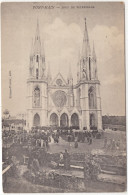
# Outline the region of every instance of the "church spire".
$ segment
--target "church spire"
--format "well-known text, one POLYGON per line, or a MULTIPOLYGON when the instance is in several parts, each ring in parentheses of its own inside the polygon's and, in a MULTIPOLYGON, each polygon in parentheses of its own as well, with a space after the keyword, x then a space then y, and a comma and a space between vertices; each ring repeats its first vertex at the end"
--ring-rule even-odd
POLYGON ((90 48, 89 39, 87 27, 86 21, 86 17, 85 19, 85 28, 84 33, 83 44, 82 53, 82 57, 88 57, 89 54, 90 56, 90 48))
POLYGON ((93 68, 93 72, 92 76, 93 74, 93 79, 98 79, 97 68, 97 64, 96 59, 97 61, 96 56, 95 49, 94 42, 93 40, 93 44, 92 57, 92 62, 93 68))
POLYGON ((41 46, 41 52, 42 56, 46 57, 45 56, 44 43, 42 39, 41 46))
POLYGON ((33 72, 32 68, 33 70, 33 38, 32 41, 30 53, 30 63, 29 70, 30 78, 32 76, 33 72))
POLYGON ((78 56, 77 69, 77 82, 79 82, 80 78, 80 70, 81 72, 80 67, 80 52, 79 50, 78 56))
POLYGON ((47 75, 48 83, 50 83, 52 79, 50 66, 50 63, 48 63, 48 71, 47 75))
POLYGON ((34 56, 33 55, 33 38, 32 41, 30 54, 30 57, 34 56))
POLYGON ((46 70, 45 63, 45 57, 44 46, 43 41, 41 45, 41 40, 39 30, 39 23, 37 18, 36 34, 35 32, 34 44, 32 41, 32 43, 30 55, 30 76, 31 74, 34 78, 39 79, 45 78, 45 68, 46 70))
POLYGON ((93 42, 93 47, 92 56, 95 61, 96 59, 96 55, 95 51, 94 40, 93 42))
POLYGON ((37 23, 36 32, 36 36, 35 37, 37 40, 40 39, 39 26, 39 22, 37 17, 37 23))
POLYGON ((34 52, 37 53, 41 53, 41 43, 39 29, 39 22, 37 18, 37 24, 35 37, 34 48, 34 52))
POLYGON ((44 47, 44 43, 42 40, 41 49, 42 62, 42 68, 44 71, 46 67, 45 66, 45 54, 44 47))

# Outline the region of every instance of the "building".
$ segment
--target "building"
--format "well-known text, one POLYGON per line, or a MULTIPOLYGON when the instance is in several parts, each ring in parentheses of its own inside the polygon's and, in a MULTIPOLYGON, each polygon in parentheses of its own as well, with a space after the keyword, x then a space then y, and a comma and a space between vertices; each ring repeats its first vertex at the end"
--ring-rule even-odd
POLYGON ((94 44, 93 45, 92 53, 90 48, 88 32, 87 28, 86 19, 85 20, 85 28, 83 41, 82 52, 79 61, 77 65, 77 82, 74 86, 73 79, 70 66, 69 69, 69 73, 67 76, 67 80, 65 80, 60 72, 56 76, 53 80, 51 74, 50 67, 46 76, 46 67, 44 50, 43 45, 41 41, 39 30, 39 25, 37 21, 36 33, 34 42, 31 49, 29 71, 29 77, 27 81, 27 128, 29 129, 34 126, 61 126, 65 127, 74 126, 79 126, 80 130, 85 127, 89 130, 95 128, 102 129, 102 111, 101 106, 100 87, 100 83, 98 79, 97 68, 97 62, 94 44))

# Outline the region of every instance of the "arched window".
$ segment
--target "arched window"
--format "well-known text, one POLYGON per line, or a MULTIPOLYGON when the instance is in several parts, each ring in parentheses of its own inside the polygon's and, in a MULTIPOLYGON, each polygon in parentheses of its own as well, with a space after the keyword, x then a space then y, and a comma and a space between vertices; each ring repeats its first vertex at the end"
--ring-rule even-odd
POLYGON ((36 78, 37 80, 39 76, 39 72, 37 67, 36 72, 36 78))
POLYGON ((71 120, 71 124, 72 126, 76 126, 79 127, 79 118, 77 114, 75 112, 73 115, 72 113, 71 120))
POLYGON ((40 90, 38 86, 34 89, 34 105, 35 107, 39 107, 40 105, 40 90))
POLYGON ((78 87, 77 92, 76 104, 78 107, 81 106, 80 103, 81 91, 80 87, 79 89, 78 87))
POLYGON ((58 126, 58 117, 56 113, 52 113, 50 117, 50 126, 58 126))
POLYGON ((63 127, 68 127, 69 126, 69 122, 68 115, 65 113, 63 113, 60 118, 60 126, 63 127))
POLYGON ((91 58, 89 56, 89 77, 91 81, 91 58))
POLYGON ((92 87, 91 86, 88 93, 89 99, 89 108, 92 109, 96 108, 96 103, 95 99, 96 99, 95 93, 95 89, 92 87))
POLYGON ((36 113, 34 116, 33 122, 33 126, 40 126, 40 118, 39 114, 36 113))
POLYGON ((36 62, 39 62, 39 56, 37 54, 36 58, 36 62))
POLYGON ((90 129, 95 130, 97 129, 97 125, 96 116, 94 113, 91 113, 90 116, 90 129))
POLYGON ((77 106, 81 106, 80 100, 81 94, 81 89, 79 87, 79 101, 78 99, 79 105, 77 106))

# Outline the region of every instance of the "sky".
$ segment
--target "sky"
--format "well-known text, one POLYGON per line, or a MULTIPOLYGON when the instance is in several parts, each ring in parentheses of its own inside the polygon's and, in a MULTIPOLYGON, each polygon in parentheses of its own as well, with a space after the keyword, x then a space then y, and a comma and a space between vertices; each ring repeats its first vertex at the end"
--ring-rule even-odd
POLYGON ((12 115, 26 111, 26 90, 27 86, 26 82, 28 77, 29 63, 29 59, 31 48, 32 39, 34 39, 36 29, 37 17, 39 21, 40 35, 41 39, 44 44, 46 60, 46 69, 50 63, 50 66, 53 79, 60 70, 65 79, 68 75, 69 66, 71 66, 72 73, 74 77, 74 85, 76 82, 76 75, 78 58, 82 48, 83 35, 84 31, 84 19, 86 16, 90 45, 92 49, 93 41, 94 41, 97 59, 98 75, 101 85, 100 89, 101 93, 102 107, 102 114, 117 115, 125 115, 125 79, 124 46, 124 3, 91 3, 24 3, 2 3, 2 55, 1 53, 2 61, 2 110, 8 109, 12 115), (9 70, 11 70, 12 76, 12 98, 9 100, 9 70))

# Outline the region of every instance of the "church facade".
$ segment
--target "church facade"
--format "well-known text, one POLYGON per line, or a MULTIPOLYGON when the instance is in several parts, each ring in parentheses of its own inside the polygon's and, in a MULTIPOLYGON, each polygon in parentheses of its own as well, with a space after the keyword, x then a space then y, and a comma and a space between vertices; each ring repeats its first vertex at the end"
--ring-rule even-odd
POLYGON ((53 80, 51 75, 50 68, 49 68, 46 76, 46 66, 44 50, 43 45, 41 41, 39 30, 39 26, 38 21, 34 43, 32 43, 32 47, 30 57, 29 73, 29 77, 27 80, 27 119, 26 124, 28 129, 30 129, 34 126, 56 126, 65 127, 76 126, 81 129, 86 128, 87 130, 94 129, 94 128, 99 130, 102 129, 102 111, 101 107, 100 86, 100 81, 98 80, 97 67, 97 62, 94 44, 91 52, 87 27, 86 20, 85 18, 85 29, 83 39, 82 52, 79 60, 77 64, 77 83, 73 85, 73 79, 70 67, 69 68, 69 73, 67 76, 67 80, 64 79, 63 75, 59 72, 53 80))

